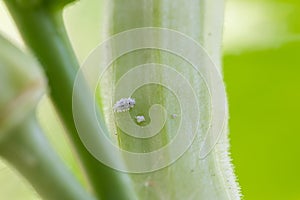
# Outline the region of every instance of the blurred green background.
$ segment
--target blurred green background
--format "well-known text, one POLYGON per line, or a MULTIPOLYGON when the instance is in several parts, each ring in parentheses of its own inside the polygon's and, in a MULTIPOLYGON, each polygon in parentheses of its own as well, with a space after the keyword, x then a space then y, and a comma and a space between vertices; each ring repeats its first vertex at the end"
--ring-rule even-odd
POLYGON ((245 199, 252 200, 300 200, 300 89, 300 0, 295 0, 233 1, 228 0, 227 5, 227 14, 225 20, 225 32, 223 65, 225 81, 229 98, 231 151, 234 165, 245 199))
MULTIPOLYGON (((300 200, 300 85, 300 0, 226 0, 223 52, 223 71, 229 99, 231 152, 236 173, 245 199, 250 200, 300 200)), ((101 23, 95 24, 95 20, 101 22, 101 1, 91 0, 82 0, 78 3, 66 9, 65 15, 68 30, 72 31, 71 38, 85 37, 89 35, 89 39, 73 41, 74 45, 80 47, 76 52, 81 62, 100 40, 101 23)), ((52 133, 48 135, 53 144, 59 151, 61 156, 75 173, 80 170, 75 164, 76 158, 72 157, 70 149, 66 148, 67 140, 61 137, 62 126, 57 122, 56 116, 46 96, 42 101, 38 113, 45 128, 52 133), (54 128, 60 125, 60 129, 54 128)), ((7 167, 5 163, 0 163, 0 200, 10 199, 12 200, 39 199, 33 191, 14 171, 7 167)), ((19 36, 0 1, 0 30, 19 45, 23 47, 19 36)), ((83 177, 77 176, 83 181, 83 177)))

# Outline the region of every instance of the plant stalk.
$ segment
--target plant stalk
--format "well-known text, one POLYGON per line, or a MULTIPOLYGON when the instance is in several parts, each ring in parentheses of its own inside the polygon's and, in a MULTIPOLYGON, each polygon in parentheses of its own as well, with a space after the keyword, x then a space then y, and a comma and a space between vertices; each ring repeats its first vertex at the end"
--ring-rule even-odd
POLYGON ((94 200, 94 198, 88 194, 70 172, 47 141, 34 116, 34 112, 41 97, 45 92, 46 80, 37 63, 33 58, 25 54, 0 35, 0 88, 1 92, 0 101, 0 155, 5 159, 24 176, 44 199, 55 200, 63 198, 69 200, 79 200, 81 199, 94 200))
MULTIPOLYGON (((45 4, 29 7, 22 5, 16 0, 6 0, 5 2, 17 25, 23 38, 26 43, 37 57, 41 63, 48 78, 50 89, 50 95, 66 128, 70 139, 82 163, 93 191, 99 199, 118 199, 131 200, 135 198, 133 193, 126 181, 126 176, 104 165, 97 160, 90 154, 82 143, 79 137, 73 120, 72 109, 72 99, 73 85, 79 65, 70 46, 65 30, 62 19, 61 10, 55 10, 45 4)), ((96 125, 90 123, 87 116, 86 125, 93 128, 96 125)), ((82 105, 84 105, 85 97, 81 96, 82 105)), ((83 113, 83 115, 88 116, 94 113, 83 113)), ((86 109, 82 108, 82 112, 86 109)))
POLYGON ((70 171, 65 167, 63 163, 53 150, 45 137, 32 113, 26 118, 26 120, 10 131, 9 136, 3 141, 1 141, 0 148, 0 155, 5 159, 25 177, 44 200, 55 200, 59 199, 72 200, 95 200, 92 196, 85 191, 75 178, 71 175, 70 171))
MULTIPOLYGON (((200 115, 201 113, 200 130, 192 145, 183 156, 171 165, 160 170, 143 174, 132 174, 131 176, 134 181, 134 186, 140 198, 144 200, 168 199, 172 200, 187 199, 210 200, 239 200, 240 196, 228 154, 228 148, 227 129, 224 129, 216 146, 205 159, 199 159, 200 145, 203 140, 203 135, 209 127, 210 111, 209 100, 210 94, 204 90, 205 84, 191 68, 189 64, 178 57, 159 50, 145 49, 128 53, 120 57, 113 63, 107 79, 113 79, 104 87, 100 87, 100 101, 102 105, 110 105, 107 96, 115 96, 113 92, 120 78, 136 66, 147 63, 158 63, 167 64, 186 76, 195 89, 195 93, 201 106, 200 115)), ((224 5, 223 0, 144 0, 137 1, 132 0, 107 0, 106 17, 106 37, 135 28, 148 27, 159 27, 166 28, 181 32, 201 44, 219 68, 221 64, 221 45, 224 5)), ((136 101, 136 105, 130 112, 132 123, 136 123, 134 117, 141 114, 145 116, 146 124, 151 122, 148 112, 152 104, 161 104, 169 111, 175 113, 180 110, 174 96, 163 87, 153 84, 139 88, 131 95, 136 101)), ((109 130, 117 130, 118 143, 121 148, 130 151, 143 153, 153 151, 171 142, 175 131, 179 123, 179 119, 169 119, 160 133, 149 139, 139 139, 129 136, 119 128, 117 124, 110 123, 109 130)), ((158 73, 161 81, 169 77, 162 70, 158 73)), ((158 42, 158 38, 148 36, 144 39, 158 42)), ((146 73, 142 75, 146 81, 150 75, 146 73)), ((107 121, 111 121, 112 116, 106 115, 107 121)), ((182 91, 186 88, 180 88, 180 82, 177 87, 182 91)), ((108 55, 114 55, 113 49, 108 55)), ((172 41, 175 45, 177 40, 172 41)))

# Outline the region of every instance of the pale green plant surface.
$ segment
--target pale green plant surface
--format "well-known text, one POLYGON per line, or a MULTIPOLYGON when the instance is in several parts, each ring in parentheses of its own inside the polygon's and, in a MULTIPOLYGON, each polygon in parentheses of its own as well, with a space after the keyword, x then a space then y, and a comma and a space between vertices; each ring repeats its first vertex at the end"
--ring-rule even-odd
MULTIPOLYGON (((227 129, 226 128, 213 151, 203 160, 198 158, 200 145, 203 141, 204 136, 199 133, 191 147, 180 159, 170 166, 158 171, 145 174, 132 175, 136 190, 142 199, 224 199, 240 199, 239 189, 235 181, 228 153, 227 129)), ((162 27, 180 31, 200 43, 208 52, 216 64, 220 67, 220 46, 222 34, 223 12, 223 1, 155 1, 124 1, 115 0, 108 3, 105 15, 106 17, 107 31, 106 35, 111 35, 134 28, 145 27, 162 27)), ((173 55, 157 50, 143 50, 124 55, 115 62, 108 75, 105 87, 99 87, 102 100, 102 110, 106 110, 110 102, 105 100, 107 96, 114 96, 111 92, 119 78, 135 66, 145 63, 167 63, 186 76, 198 90, 195 91, 200 104, 202 119, 200 125, 202 134, 208 129, 209 115, 209 95, 205 89, 204 83, 185 61, 173 55)), ((133 140, 111 123, 113 116, 107 116, 107 121, 110 125, 112 135, 117 132, 117 139, 120 146, 131 151, 147 152, 152 151, 170 142, 177 127, 180 119, 172 119, 168 118, 163 130, 153 138, 140 141, 133 140)), ((164 106, 169 113, 177 113, 180 109, 173 95, 162 87, 152 85, 138 89, 133 95, 137 103, 130 113, 133 119, 137 115, 142 114, 146 115, 146 121, 150 121, 148 114, 150 106, 156 103, 164 106)), ((167 76, 160 71, 161 79, 167 76)), ((149 74, 144 74, 146 79, 149 74)), ((178 85, 179 89, 185 90, 178 85)), ((146 38, 152 40, 156 38, 146 38)))

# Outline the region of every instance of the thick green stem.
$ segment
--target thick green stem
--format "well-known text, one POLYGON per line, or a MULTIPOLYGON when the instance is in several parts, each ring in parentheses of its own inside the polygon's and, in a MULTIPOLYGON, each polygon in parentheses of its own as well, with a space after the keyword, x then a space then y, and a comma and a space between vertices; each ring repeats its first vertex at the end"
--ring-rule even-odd
MULTIPOLYGON (((124 179, 124 175, 117 172, 107 167, 94 158, 87 150, 81 141, 77 133, 73 119, 72 112, 72 95, 73 85, 78 67, 77 62, 66 35, 61 16, 61 10, 54 12, 54 10, 42 4, 30 7, 22 5, 17 0, 7 0, 5 1, 17 25, 24 40, 41 62, 49 81, 51 97, 68 131, 67 131, 71 140, 88 176, 90 182, 94 191, 99 198, 108 199, 134 199, 130 189, 124 179)), ((86 126, 94 127, 94 125, 90 125, 90 121, 86 120, 86 126)), ((88 116, 94 113, 83 113, 83 115, 88 116)), ((83 103, 85 97, 79 97, 83 103)))
MULTIPOLYGON (((204 134, 209 127, 210 119, 210 95, 205 89, 206 85, 199 76, 188 63, 179 57, 166 52, 150 49, 145 49, 131 52, 118 58, 113 64, 107 79, 113 78, 105 88, 100 86, 100 97, 102 105, 108 105, 107 96, 114 96, 114 90, 120 78, 136 66, 147 63, 162 63, 172 67, 187 78, 195 89, 194 91, 200 104, 200 112, 201 116, 200 129, 192 145, 186 153, 172 165, 161 170, 145 174, 132 175, 135 187, 141 198, 150 200, 163 199, 178 199, 219 200, 239 199, 238 189, 228 155, 228 149, 227 130, 223 130, 222 136, 216 146, 205 159, 199 159, 200 146, 203 141, 204 134)), ((219 67, 221 57, 220 53, 224 5, 222 0, 126 0, 108 0, 108 19, 106 31, 108 36, 135 28, 148 27, 161 27, 176 30, 192 38, 204 47, 219 67)), ((110 130, 117 130, 118 142, 123 149, 136 152, 151 152, 171 142, 180 120, 168 118, 160 133, 151 138, 143 139, 128 136, 116 124, 110 123, 110 130)), ((153 85, 139 87, 131 96, 136 99, 136 105, 130 112, 133 123, 136 115, 144 114, 146 118, 146 124, 152 122, 148 115, 149 109, 153 104, 160 104, 172 112, 178 111, 178 103, 172 94, 162 87, 153 85)), ((167 75, 162 70, 158 73, 161 80, 168 79, 167 75)), ((159 41, 159 39, 148 35, 144 39, 152 41, 159 41)), ((146 80, 150 75, 146 73, 141 75, 146 80)), ((178 83, 178 90, 186 90, 178 83)), ((112 116, 106 115, 107 121, 111 121, 112 116)), ((114 56, 114 49, 108 54, 114 56)), ((170 42, 176 44, 176 40, 170 42)))
POLYGON ((93 200, 94 198, 89 195, 72 175, 60 159, 52 149, 40 128, 35 118, 30 114, 26 120, 11 130, 8 137, 1 141, 0 146, 0 155, 16 168, 33 186, 43 199, 52 200, 64 199, 67 200, 93 200))

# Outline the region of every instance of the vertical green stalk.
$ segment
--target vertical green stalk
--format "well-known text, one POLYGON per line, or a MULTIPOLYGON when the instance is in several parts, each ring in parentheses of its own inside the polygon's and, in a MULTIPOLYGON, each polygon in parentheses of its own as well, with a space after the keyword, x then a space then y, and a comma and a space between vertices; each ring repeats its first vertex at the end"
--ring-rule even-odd
MULTIPOLYGON (((21 3, 24 1, 12 0, 6 0, 5 2, 9 9, 17 25, 24 40, 38 58, 42 65, 48 78, 50 89, 50 95, 67 129, 70 138, 86 172, 94 192, 100 199, 126 199, 130 200, 135 198, 129 186, 126 181, 126 176, 107 167, 94 158, 87 150, 80 140, 75 127, 72 114, 72 95, 73 85, 78 67, 77 61, 71 48, 63 25, 61 13, 61 6, 54 6, 58 2, 38 1, 31 1, 27 3, 21 3)), ((89 127, 95 127, 88 119, 85 124, 89 127)), ((82 105, 84 105, 85 97, 81 97, 82 105)), ((93 113, 84 113, 83 115, 88 116, 93 113)), ((84 112, 84 108, 81 109, 84 112)))
MULTIPOLYGON (((160 27, 172 29, 185 34, 195 40, 205 48, 216 64, 220 67, 221 59, 221 45, 224 4, 222 0, 126 0, 109 0, 106 14, 107 18, 106 37, 134 28, 149 27, 160 27)), ((203 140, 203 136, 197 137, 188 151, 172 165, 161 170, 144 174, 131 174, 135 188, 140 198, 152 200, 157 199, 192 199, 207 200, 226 199, 238 200, 240 196, 228 154, 228 147, 227 130, 224 130, 218 143, 209 155, 204 159, 199 159, 199 146, 203 140)), ((119 58, 113 63, 112 68, 109 72, 112 80, 109 85, 100 88, 101 105, 110 105, 110 102, 105 102, 105 95, 114 95, 112 92, 119 78, 134 67, 146 63, 163 63, 173 67, 181 73, 187 76, 197 90, 195 92, 202 107, 200 111, 202 118, 200 125, 202 134, 209 128, 209 93, 203 93, 204 83, 194 71, 190 69, 189 64, 175 56, 158 50, 145 49, 129 53, 119 58)), ((110 130, 117 130, 119 147, 134 152, 150 152, 163 146, 170 142, 177 125, 176 120, 168 120, 164 127, 159 134, 149 139, 137 139, 129 136, 118 128, 116 124, 110 123, 110 130)), ((136 115, 143 114, 146 118, 146 124, 150 121, 148 112, 151 105, 157 103, 174 110, 178 107, 175 102, 174 97, 163 87, 155 85, 149 85, 139 89, 132 95, 136 100, 136 106, 130 112, 133 122, 136 115)), ((160 79, 165 78, 162 70, 160 79)), ((155 41, 156 38, 148 38, 147 39, 155 41)), ((149 75, 144 73, 145 78, 149 75)))

